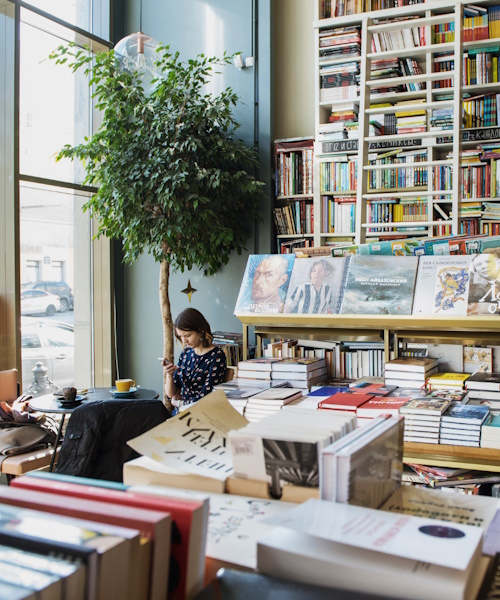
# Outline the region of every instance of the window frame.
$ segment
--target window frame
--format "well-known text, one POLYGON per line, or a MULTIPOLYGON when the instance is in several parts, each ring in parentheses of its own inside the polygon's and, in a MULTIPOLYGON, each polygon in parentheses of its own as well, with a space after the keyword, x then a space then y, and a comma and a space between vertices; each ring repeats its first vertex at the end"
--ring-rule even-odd
MULTIPOLYGON (((4 84, 0 89, 0 237, 5 241, 0 244, 0 370, 18 368, 20 382, 22 378, 20 294, 20 231, 19 206, 20 184, 24 182, 67 188, 79 192, 96 192, 95 188, 19 173, 19 54, 21 9, 29 10, 71 30, 77 37, 79 43, 85 42, 94 52, 112 49, 112 44, 108 41, 110 32, 110 0, 92 0, 91 16, 92 26, 98 35, 83 30, 20 0, 0 0, 0 39, 3 43, 0 47, 0 81, 4 84)), ((114 377, 114 351, 115 347, 113 290, 112 279, 112 246, 110 240, 101 238, 91 241, 91 265, 92 273, 91 292, 92 330, 91 334, 92 370, 90 386, 110 386, 114 377)), ((92 112, 92 131, 96 131, 100 124, 99 116, 95 108, 92 112)), ((97 230, 96 223, 91 223, 91 235, 97 230)))

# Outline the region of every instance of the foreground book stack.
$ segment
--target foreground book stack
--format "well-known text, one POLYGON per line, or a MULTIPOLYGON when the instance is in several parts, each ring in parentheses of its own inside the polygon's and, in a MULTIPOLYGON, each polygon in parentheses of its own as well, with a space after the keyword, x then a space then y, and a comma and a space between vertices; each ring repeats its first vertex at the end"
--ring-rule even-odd
POLYGON ((439 444, 440 426, 442 414, 451 404, 451 400, 442 398, 436 398, 418 397, 410 400, 398 410, 404 417, 404 441, 426 443, 439 444))
MULTIPOLYGON (((99 531, 110 531, 115 547, 122 538, 123 551, 108 555, 103 551, 103 568, 99 571, 97 592, 88 593, 88 582, 85 598, 110 598, 119 593, 121 598, 159 600, 167 597, 175 599, 191 598, 203 588, 208 516, 208 501, 189 497, 181 491, 150 487, 138 493, 113 483, 50 473, 33 473, 14 479, 10 487, 1 486, 0 511, 14 510, 36 515, 40 522, 33 534, 39 536, 48 548, 46 538, 53 535, 50 529, 58 530, 60 520, 76 531, 81 515, 89 519, 86 525, 99 531), (117 527, 114 523, 124 524, 117 527)), ((10 531, 1 530, 0 535, 1 543, 23 548, 18 541, 12 541, 10 531)), ((68 541, 72 537, 65 532, 68 541)), ((88 536, 91 544, 93 536, 88 536)), ((27 531, 27 524, 22 531, 27 531)))
POLYGON ((448 407, 441 417, 440 430, 440 443, 445 444, 467 446, 479 447, 480 443, 482 426, 489 414, 489 408, 482 406, 476 406, 465 404, 458 404, 448 407))
POLYGON ((332 411, 326 414, 297 407, 291 407, 274 413, 256 422, 252 422, 240 429, 229 432, 228 442, 232 458, 234 478, 264 481, 269 484, 271 497, 281 498, 283 484, 309 488, 319 488, 319 456, 323 448, 355 428, 356 424, 356 416, 332 411))
POLYGON ((403 418, 384 415, 374 419, 368 424, 359 428, 334 442, 322 450, 320 464, 320 499, 374 508, 378 508, 401 484, 403 448, 403 418))
POLYGON ((495 373, 477 372, 469 376, 465 383, 469 399, 488 400, 493 404, 498 403, 498 408, 500 408, 500 373, 495 373))
POLYGON ((403 357, 391 360, 385 363, 384 377, 386 385, 394 385, 399 387, 414 388, 422 388, 425 384, 429 376, 437 372, 438 368, 438 359, 426 357, 403 357))
POLYGON ((270 534, 259 541, 257 550, 258 568, 263 573, 307 583, 335 587, 368 593, 373 592, 397 598, 404 589, 404 598, 412 600, 470 600, 475 599, 490 560, 481 555, 482 528, 469 525, 448 522, 431 518, 400 514, 356 506, 311 499, 272 521, 277 526, 270 534))

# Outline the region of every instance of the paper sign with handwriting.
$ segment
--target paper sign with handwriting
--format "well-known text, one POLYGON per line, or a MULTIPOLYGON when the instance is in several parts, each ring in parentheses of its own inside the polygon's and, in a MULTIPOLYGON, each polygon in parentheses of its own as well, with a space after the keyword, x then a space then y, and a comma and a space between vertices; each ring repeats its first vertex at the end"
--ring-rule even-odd
POLYGON ((130 447, 140 454, 147 456, 163 464, 176 469, 222 480, 226 479, 232 472, 232 459, 226 443, 226 437, 229 430, 242 428, 249 422, 230 405, 223 391, 215 391, 193 404, 193 406, 143 434, 127 442, 130 447))

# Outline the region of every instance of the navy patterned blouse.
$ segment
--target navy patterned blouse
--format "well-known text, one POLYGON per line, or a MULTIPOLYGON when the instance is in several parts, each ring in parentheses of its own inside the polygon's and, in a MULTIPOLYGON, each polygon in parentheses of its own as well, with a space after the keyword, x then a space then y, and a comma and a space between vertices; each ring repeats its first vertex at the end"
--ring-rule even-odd
POLYGON ((217 345, 213 349, 200 356, 196 354, 192 348, 186 348, 181 354, 178 363, 178 367, 173 376, 173 381, 182 398, 182 403, 186 404, 194 402, 205 396, 213 390, 214 385, 221 384, 224 380, 227 366, 225 354, 217 345))

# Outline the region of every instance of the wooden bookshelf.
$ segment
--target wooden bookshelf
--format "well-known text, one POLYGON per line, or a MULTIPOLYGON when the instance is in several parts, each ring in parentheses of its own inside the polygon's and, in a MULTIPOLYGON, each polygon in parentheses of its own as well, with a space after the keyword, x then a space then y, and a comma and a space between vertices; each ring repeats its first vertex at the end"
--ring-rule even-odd
POLYGON ((405 442, 403 459, 405 463, 412 463, 426 465, 445 466, 496 472, 500 472, 500 450, 495 449, 461 446, 456 446, 440 444, 430 444, 405 442))

